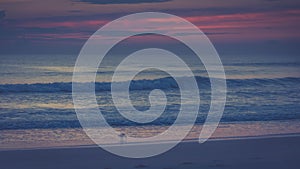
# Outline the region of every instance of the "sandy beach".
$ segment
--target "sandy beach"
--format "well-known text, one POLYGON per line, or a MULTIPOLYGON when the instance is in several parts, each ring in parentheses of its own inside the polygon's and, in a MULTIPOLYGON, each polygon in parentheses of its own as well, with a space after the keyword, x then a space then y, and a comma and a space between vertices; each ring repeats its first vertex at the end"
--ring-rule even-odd
POLYGON ((236 139, 220 140, 211 140, 203 144, 199 144, 193 141, 188 141, 181 143, 171 150, 161 155, 153 157, 141 159, 131 159, 113 155, 96 146, 84 147, 49 148, 41 149, 15 150, 0 151, 0 160, 1 168, 6 169, 84 169, 133 169, 137 168, 154 169, 189 169, 212 168, 248 169, 259 168, 265 169, 269 168, 288 169, 298 168, 300 164, 300 149, 299 144, 300 140, 300 136, 291 135, 289 136, 263 137, 236 139))

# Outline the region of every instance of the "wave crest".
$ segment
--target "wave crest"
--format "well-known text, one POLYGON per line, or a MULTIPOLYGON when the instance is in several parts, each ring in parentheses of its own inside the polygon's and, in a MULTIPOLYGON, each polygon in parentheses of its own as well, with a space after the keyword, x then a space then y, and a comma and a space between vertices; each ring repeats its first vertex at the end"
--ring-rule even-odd
MULTIPOLYGON (((72 82, 56 82, 52 83, 45 83, 23 84, 0 84, 0 93, 36 92, 43 93, 66 92, 72 92, 72 82)), ((176 81, 170 77, 161 78, 152 80, 135 80, 131 81, 130 90, 150 90, 156 88, 163 89, 167 89, 178 88, 176 81)), ((279 84, 296 83, 300 83, 300 78, 288 77, 284 78, 264 79, 226 79, 228 85, 233 87, 238 86, 253 86, 271 84, 279 84)), ((95 82, 95 91, 111 91, 111 82, 95 82)), ((201 77, 197 76, 196 79, 199 86, 204 87, 210 87, 209 78, 205 77, 201 77)), ((90 82, 85 83, 78 83, 81 85, 89 85, 94 86, 94 84, 90 82)), ((192 78, 190 77, 181 77, 184 78, 192 78)), ((125 83, 123 82, 115 82, 118 83, 125 83)))

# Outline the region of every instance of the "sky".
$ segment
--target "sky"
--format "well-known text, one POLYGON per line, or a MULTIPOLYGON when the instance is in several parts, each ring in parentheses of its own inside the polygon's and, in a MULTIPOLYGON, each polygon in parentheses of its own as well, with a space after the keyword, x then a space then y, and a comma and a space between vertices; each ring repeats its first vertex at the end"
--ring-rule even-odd
POLYGON ((0 54, 30 54, 34 53, 41 54, 77 54, 83 45, 91 35, 105 24, 113 20, 128 14, 132 14, 138 12, 164 12, 182 17, 193 23, 207 35, 215 46, 219 53, 224 54, 247 54, 282 55, 287 54, 296 56, 300 55, 300 0, 181 0, 49 0, 0 0, 0 54))

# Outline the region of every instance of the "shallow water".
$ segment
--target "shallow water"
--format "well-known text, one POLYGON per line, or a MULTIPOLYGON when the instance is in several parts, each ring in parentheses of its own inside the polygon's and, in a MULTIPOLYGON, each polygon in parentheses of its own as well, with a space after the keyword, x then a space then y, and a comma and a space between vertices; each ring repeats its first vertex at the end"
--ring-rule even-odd
MULTIPOLYGON (((19 56, 1 56, 0 103, 0 120, 1 144, 4 145, 22 142, 30 145, 40 142, 49 144, 57 142, 67 144, 91 144, 90 140, 83 133, 73 107, 71 82, 73 67, 76 57, 63 55, 47 56, 34 55, 25 57, 19 56)), ((300 116, 300 86, 300 61, 295 57, 270 57, 228 56, 222 58, 227 78, 227 100, 224 113, 221 120, 222 124, 215 133, 214 137, 236 137, 275 134, 298 133, 300 116)), ((177 116, 181 104, 194 104, 181 99, 176 82, 164 73, 156 70, 143 71, 131 84, 130 93, 131 100, 136 109, 143 111, 149 109, 150 104, 148 96, 152 89, 162 89, 166 94, 168 103, 162 116, 150 123, 144 124, 135 123, 122 117, 115 108, 111 99, 109 78, 114 71, 110 66, 98 70, 95 89, 99 108, 109 123, 118 129, 126 131, 137 132, 141 136, 146 137, 149 133, 154 134, 160 133, 173 123, 177 116)), ((200 108, 196 122, 196 128, 187 138, 197 138, 199 133, 199 127, 205 120, 210 104, 210 83, 204 68, 198 65, 192 65, 199 87, 201 102, 200 108)), ((88 82, 81 85, 90 85, 88 82)), ((187 122, 190 117, 186 115, 187 122)), ((179 72, 182 70, 173 68, 179 72)), ((122 107, 126 109, 126 104, 122 107)), ((103 127, 97 125, 93 127, 103 127)))

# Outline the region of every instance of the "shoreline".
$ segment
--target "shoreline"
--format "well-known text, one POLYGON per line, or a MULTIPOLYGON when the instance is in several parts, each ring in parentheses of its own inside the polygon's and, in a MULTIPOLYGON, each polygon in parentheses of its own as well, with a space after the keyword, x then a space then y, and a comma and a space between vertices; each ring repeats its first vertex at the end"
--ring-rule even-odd
MULTIPOLYGON (((239 140, 253 140, 278 138, 282 138, 299 137, 300 140, 300 133, 289 133, 287 134, 274 134, 255 136, 249 136, 235 137, 215 138, 210 138, 204 143, 209 142, 232 141, 239 140)), ((60 146, 46 147, 39 147, 19 148, 0 148, 0 154, 1 152, 14 151, 22 151, 41 150, 62 149, 71 149, 92 148, 100 148, 97 144, 93 143, 95 144, 77 145, 73 145, 67 146, 69 145, 63 146, 65 145, 60 146)), ((108 144, 103 146, 105 147, 122 146, 149 145, 166 144, 176 142, 171 140, 169 141, 161 141, 142 143, 137 143, 139 142, 126 144, 127 143, 119 144, 108 144)), ((198 139, 184 139, 184 140, 177 144, 186 143, 198 143, 198 141, 198 139)), ((203 143, 199 143, 200 144, 205 144, 203 143)))
MULTIPOLYGON (((56 129, 29 129, 7 130, 0 130, 0 151, 24 149, 40 149, 70 147, 78 147, 97 146, 85 133, 82 128, 61 128, 56 129)), ((263 137, 283 137, 289 135, 300 135, 300 120, 289 120, 287 121, 250 122, 236 123, 220 123, 218 127, 212 136, 208 141, 224 140, 249 139, 263 137)), ((166 130, 169 126, 157 126, 137 127, 131 126, 133 127, 116 128, 116 130, 124 132, 129 135, 132 134, 137 137, 150 137, 166 130)), ((195 125, 183 141, 188 141, 197 142, 200 133, 202 129, 202 125, 195 125)), ((151 140, 151 143, 160 142, 175 141, 171 138, 164 140, 151 140)), ((126 140, 131 144, 137 143, 130 140, 126 140)), ((108 145, 112 145, 112 142, 108 142, 108 145)), ((180 133, 180 130, 176 131, 180 133)))

